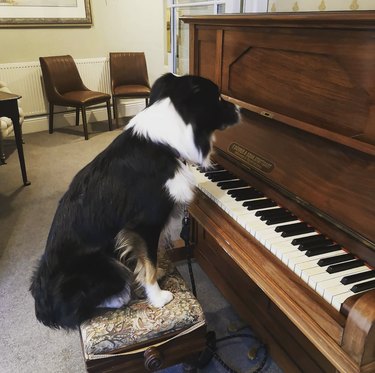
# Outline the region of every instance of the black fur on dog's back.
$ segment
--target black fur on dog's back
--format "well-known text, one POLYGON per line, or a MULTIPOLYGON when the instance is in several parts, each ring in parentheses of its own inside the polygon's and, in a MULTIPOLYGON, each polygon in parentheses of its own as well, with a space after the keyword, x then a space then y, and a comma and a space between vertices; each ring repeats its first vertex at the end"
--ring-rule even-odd
MULTIPOLYGON (((173 177, 177 164, 174 154, 166 147, 151 144, 132 135, 132 131, 126 131, 115 139, 113 143, 75 176, 68 190, 59 203, 47 241, 46 249, 32 278, 31 292, 35 299, 36 317, 46 325, 52 327, 74 328, 82 322, 95 314, 97 305, 104 299, 121 291, 127 285, 130 293, 131 271, 117 260, 114 252, 115 237, 120 230, 126 227, 144 236, 148 230, 161 229, 165 224, 173 204, 166 194, 159 196, 164 184, 168 178, 173 177)), ((156 262, 156 252, 154 258, 156 262)))
POLYGON ((70 329, 78 327, 81 322, 93 316, 103 301, 122 292, 128 299, 134 280, 133 272, 137 256, 131 261, 120 261, 121 254, 118 250, 119 238, 137 237, 136 242, 146 250, 142 253, 155 267, 160 233, 165 226, 175 205, 189 202, 193 196, 191 180, 187 174, 187 167, 182 161, 195 162, 206 162, 211 148, 211 135, 215 129, 222 129, 237 122, 239 114, 233 105, 221 100, 217 86, 206 79, 191 76, 179 77, 168 73, 157 80, 151 90, 150 106, 131 120, 127 128, 102 152, 76 175, 58 205, 51 227, 44 252, 32 276, 30 290, 35 300, 35 310, 38 320, 49 327, 70 329), (171 140, 169 131, 164 128, 177 128, 178 141, 171 140), (186 135, 194 137, 186 143, 186 135), (177 186, 177 193, 170 189, 177 186), (180 182, 185 183, 180 189, 180 182), (184 143, 188 149, 183 149, 184 143))

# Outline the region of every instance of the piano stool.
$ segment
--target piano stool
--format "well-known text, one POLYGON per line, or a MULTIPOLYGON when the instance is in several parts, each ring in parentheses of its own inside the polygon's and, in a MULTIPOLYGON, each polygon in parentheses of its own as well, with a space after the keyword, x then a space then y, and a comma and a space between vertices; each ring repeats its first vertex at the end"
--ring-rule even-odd
POLYGON ((174 296, 173 300, 162 308, 151 307, 145 298, 133 300, 126 307, 119 309, 103 310, 103 313, 81 324, 80 329, 81 341, 87 372, 124 372, 131 373, 153 371, 165 368, 176 364, 183 363, 184 372, 196 372, 194 363, 206 346, 206 327, 204 315, 200 304, 190 291, 172 262, 164 257, 159 263, 159 267, 165 271, 165 275, 159 281, 160 287, 172 292, 174 296))

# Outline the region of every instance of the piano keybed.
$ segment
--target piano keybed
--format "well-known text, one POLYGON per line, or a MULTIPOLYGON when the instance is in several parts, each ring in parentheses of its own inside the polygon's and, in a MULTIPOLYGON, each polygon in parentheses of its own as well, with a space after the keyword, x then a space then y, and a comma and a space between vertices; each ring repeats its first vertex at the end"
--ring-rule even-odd
POLYGON ((260 192, 219 165, 215 165, 212 169, 206 170, 191 166, 192 171, 196 179, 197 187, 229 215, 268 250, 338 311, 345 300, 352 296, 375 288, 375 271, 362 260, 357 258, 346 249, 327 237, 321 234, 314 228, 260 192))

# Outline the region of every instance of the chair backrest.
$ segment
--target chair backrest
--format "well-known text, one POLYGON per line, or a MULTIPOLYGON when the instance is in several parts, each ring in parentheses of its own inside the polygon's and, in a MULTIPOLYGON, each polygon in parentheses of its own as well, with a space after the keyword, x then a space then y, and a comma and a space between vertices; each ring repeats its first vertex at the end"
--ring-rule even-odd
POLYGON ((71 55, 66 55, 62 56, 39 57, 47 99, 51 102, 58 98, 58 94, 63 94, 67 92, 81 90, 87 90, 81 78, 76 65, 71 55))
POLYGON ((150 87, 149 82, 146 61, 144 52, 113 52, 109 54, 110 56, 110 69, 111 81, 112 93, 114 88, 123 85, 140 85, 150 87))

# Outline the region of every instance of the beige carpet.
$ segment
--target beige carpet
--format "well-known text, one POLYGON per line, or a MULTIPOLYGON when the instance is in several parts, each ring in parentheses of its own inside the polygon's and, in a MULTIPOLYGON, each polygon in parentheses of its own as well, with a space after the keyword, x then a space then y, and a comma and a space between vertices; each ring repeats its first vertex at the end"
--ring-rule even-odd
MULTIPOLYGON (((35 320, 33 300, 28 291, 29 281, 33 266, 43 251, 50 225, 59 199, 65 191, 73 176, 119 134, 121 130, 107 131, 107 123, 96 123, 90 130, 89 140, 85 142, 82 132, 82 126, 62 129, 51 135, 46 132, 24 135, 25 143, 24 147, 28 177, 31 182, 31 186, 23 187, 17 153, 13 140, 8 140, 6 144, 7 165, 0 166, 0 348, 1 352, 0 373, 81 373, 85 371, 78 333, 49 330, 35 320)), ((210 327, 225 333, 225 323, 238 319, 230 307, 196 265, 195 267, 198 295, 206 314, 210 327)), ((258 361, 249 361, 246 357, 246 352, 254 341, 236 341, 231 344, 227 343, 227 357, 234 364, 240 364, 239 372, 243 371, 250 372, 256 369, 258 361), (242 361, 237 351, 244 349, 242 361)), ((203 372, 226 372, 214 360, 203 372)), ((280 372, 274 363, 269 359, 263 372, 280 372)), ((182 371, 179 366, 167 371, 175 373, 182 371)))

